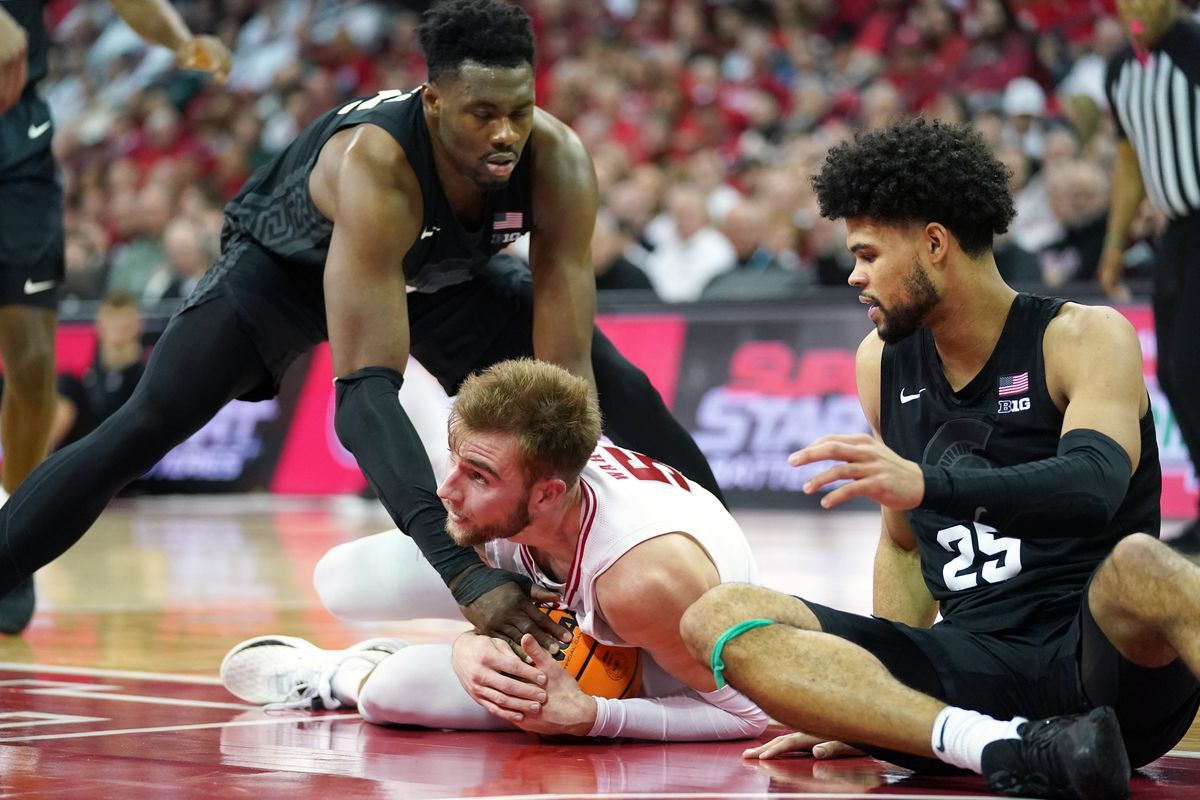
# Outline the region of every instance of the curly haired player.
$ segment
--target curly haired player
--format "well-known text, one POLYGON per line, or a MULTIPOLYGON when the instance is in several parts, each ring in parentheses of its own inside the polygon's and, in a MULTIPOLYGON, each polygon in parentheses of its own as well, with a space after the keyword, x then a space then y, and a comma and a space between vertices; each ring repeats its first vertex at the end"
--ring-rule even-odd
MULTIPOLYGON (((227 689, 247 701, 316 708, 357 707, 368 721, 456 729, 523 729, 537 733, 679 741, 753 738, 766 729, 767 716, 736 689, 717 687, 710 672, 691 658, 678 631, 682 612, 707 589, 723 581, 756 582, 758 573, 742 531, 716 498, 669 466, 613 445, 598 445, 601 418, 585 381, 543 361, 506 361, 466 380, 455 401, 450 424, 451 464, 438 492, 448 512, 447 528, 457 543, 482 548, 489 563, 528 576, 542 599, 554 598, 575 611, 579 629, 603 643, 642 648, 644 668, 641 697, 607 699, 586 695, 529 634, 521 642, 532 662, 526 665, 504 642, 469 631, 450 645, 403 645, 393 640, 372 639, 345 651, 328 652, 293 637, 260 636, 233 647, 220 672, 227 689)), ((337 547, 316 568, 315 584, 322 601, 336 615, 359 620, 437 617, 454 612, 448 595, 408 538, 393 530, 337 547)))
MULTIPOLYGON (((992 790, 1028 796, 1104 798, 1126 796, 1131 769, 1165 754, 1186 732, 1200 701, 1200 569, 1158 541, 1160 468, 1138 341, 1130 323, 1111 309, 1016 293, 1001 280, 991 250, 991 236, 1004 231, 1014 215, 1005 170, 971 129, 913 120, 861 136, 832 150, 814 181, 823 216, 846 219, 855 268, 849 279, 877 329, 861 343, 857 358, 858 392, 875 436, 828 435, 790 457, 792 465, 835 462, 807 483, 806 492, 830 489, 821 504, 830 508, 852 497, 870 497, 882 506, 882 532, 875 556, 874 617, 850 614, 757 587, 728 585, 712 588, 683 618, 684 634, 695 656, 781 721, 923 770, 942 762, 984 774, 992 790)), ((797 736, 751 753, 768 755, 813 741, 797 736)))

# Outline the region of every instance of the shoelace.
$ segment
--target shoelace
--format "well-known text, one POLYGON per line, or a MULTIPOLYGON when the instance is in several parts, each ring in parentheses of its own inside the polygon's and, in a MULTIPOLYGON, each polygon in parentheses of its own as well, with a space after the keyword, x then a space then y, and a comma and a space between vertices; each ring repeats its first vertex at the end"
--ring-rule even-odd
POLYGON ((275 711, 301 709, 318 710, 336 710, 343 704, 333 696, 332 679, 337 670, 345 661, 363 656, 362 651, 345 651, 332 654, 324 660, 319 669, 308 670, 306 674, 298 679, 294 671, 277 677, 278 679, 291 681, 285 701, 263 705, 264 711, 275 711))

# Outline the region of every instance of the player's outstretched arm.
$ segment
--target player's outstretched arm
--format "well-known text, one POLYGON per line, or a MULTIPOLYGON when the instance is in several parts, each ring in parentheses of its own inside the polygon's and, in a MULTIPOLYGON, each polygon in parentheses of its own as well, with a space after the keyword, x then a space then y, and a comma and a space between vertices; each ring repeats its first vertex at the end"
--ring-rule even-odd
POLYGON ((591 363, 591 342, 595 311, 595 277, 590 258, 590 247, 598 204, 597 182, 591 160, 580 140, 569 128, 545 112, 537 110, 532 145, 535 156, 533 200, 534 225, 530 243, 530 257, 533 280, 533 307, 534 353, 537 358, 556 363, 595 384, 591 363))
POLYGON ((24 28, 0 5, 0 114, 9 109, 20 99, 27 81, 27 64, 28 50, 27 35, 24 28))
POLYGON ((538 610, 513 574, 484 566, 473 549, 457 546, 445 531, 445 514, 425 450, 398 397, 410 349, 403 257, 418 234, 422 216, 420 187, 401 147, 390 134, 373 125, 362 125, 333 135, 321 153, 310 179, 310 191, 317 208, 334 222, 324 277, 326 312, 336 385, 335 430, 399 528, 412 537, 453 593, 465 616, 479 631, 518 642, 524 633, 531 633, 548 647, 568 633, 538 610))
POLYGON ((112 7, 127 24, 146 41, 171 49, 180 67, 212 73, 218 81, 224 81, 232 67, 232 57, 223 43, 214 36, 194 36, 180 15, 167 0, 110 0, 112 7))

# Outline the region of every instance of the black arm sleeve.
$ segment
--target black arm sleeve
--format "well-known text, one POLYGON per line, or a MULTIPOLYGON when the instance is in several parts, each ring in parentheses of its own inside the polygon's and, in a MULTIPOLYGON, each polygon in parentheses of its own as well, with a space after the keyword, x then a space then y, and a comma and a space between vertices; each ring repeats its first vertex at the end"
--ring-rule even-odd
POLYGON ((404 379, 401 374, 389 368, 367 367, 336 380, 335 430, 342 444, 354 455, 361 470, 396 525, 414 540, 425 557, 449 586, 456 577, 471 569, 468 581, 465 577, 452 588, 459 605, 468 605, 485 592, 516 577, 502 570, 476 569, 483 564, 474 550, 455 544, 445 530, 446 513, 437 495, 431 466, 419 436, 399 401, 398 393, 404 379))
POLYGON ((1120 506, 1130 481, 1131 461, 1125 450, 1110 437, 1092 429, 1075 429, 1062 436, 1055 457, 1015 466, 989 470, 922 466, 925 482, 925 494, 920 507, 967 519, 975 519, 979 510, 984 509, 983 520, 1002 529, 1005 534, 1019 538, 1095 536, 1103 531, 1120 506))

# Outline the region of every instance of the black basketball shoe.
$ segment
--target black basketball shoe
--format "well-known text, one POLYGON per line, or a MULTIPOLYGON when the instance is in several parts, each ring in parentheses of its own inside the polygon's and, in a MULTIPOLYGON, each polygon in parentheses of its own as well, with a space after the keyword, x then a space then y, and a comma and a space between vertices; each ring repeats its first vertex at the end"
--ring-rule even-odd
POLYGON ((1003 739, 989 744, 982 753, 982 771, 990 789, 1003 795, 1046 798, 1066 798, 1076 800, 1120 800, 1129 796, 1130 766, 1115 712, 1110 707, 1099 707, 1086 714, 1051 718, 1023 723, 1018 729, 1020 739, 1003 739))
POLYGON ((33 576, 29 576, 20 583, 8 594, 0 598, 0 633, 15 635, 21 633, 28 625, 31 620, 36 605, 33 576))

